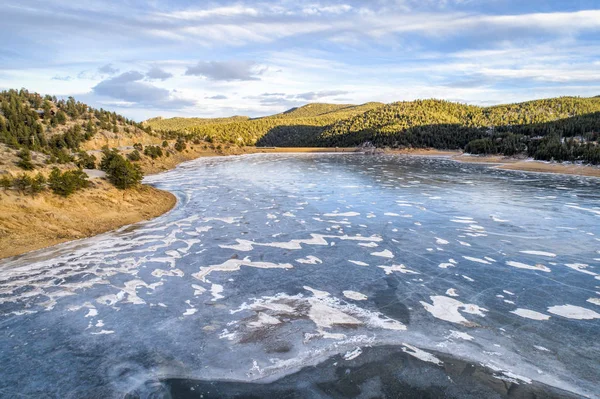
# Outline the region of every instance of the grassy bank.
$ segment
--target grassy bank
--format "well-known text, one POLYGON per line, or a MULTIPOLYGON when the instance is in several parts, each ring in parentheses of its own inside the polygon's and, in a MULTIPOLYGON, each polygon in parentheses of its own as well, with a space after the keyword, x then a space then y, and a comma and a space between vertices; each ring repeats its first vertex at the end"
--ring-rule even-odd
POLYGON ((173 194, 144 185, 134 189, 119 190, 104 180, 96 179, 91 187, 64 199, 47 191, 34 197, 8 193, 0 193, 0 257, 7 257, 58 244, 67 241, 93 236, 126 225, 153 218, 165 213, 175 206, 177 200, 173 194))

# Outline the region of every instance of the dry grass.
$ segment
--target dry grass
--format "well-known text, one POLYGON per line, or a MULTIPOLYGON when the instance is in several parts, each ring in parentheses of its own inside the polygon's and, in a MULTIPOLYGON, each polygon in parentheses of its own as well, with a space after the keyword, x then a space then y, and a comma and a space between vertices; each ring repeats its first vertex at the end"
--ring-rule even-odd
POLYGON ((600 168, 598 167, 583 165, 565 164, 549 163, 533 161, 518 161, 513 163, 509 163, 498 166, 499 169, 513 170, 517 170, 533 172, 553 173, 562 174, 596 177, 600 177, 600 168))
POLYGON ((35 197, 18 195, 14 193, 0 193, 0 258, 12 256, 67 241, 91 236, 144 220, 156 217, 172 209, 176 203, 176 197, 170 193, 147 186, 142 186, 136 189, 119 190, 103 180, 94 180, 94 187, 79 192, 67 198, 63 198, 46 192, 35 197))

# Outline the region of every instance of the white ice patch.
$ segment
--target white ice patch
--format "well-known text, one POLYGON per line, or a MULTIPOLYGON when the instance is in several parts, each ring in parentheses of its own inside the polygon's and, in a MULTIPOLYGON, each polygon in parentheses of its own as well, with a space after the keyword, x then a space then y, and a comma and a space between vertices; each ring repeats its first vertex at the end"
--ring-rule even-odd
POLYGON ((589 266, 588 264, 578 263, 573 263, 571 264, 566 264, 564 265, 568 267, 579 272, 594 276, 598 276, 598 274, 594 272, 587 270, 586 270, 589 266))
POLYGON ((210 290, 211 293, 213 297, 211 300, 212 301, 216 301, 223 298, 225 297, 220 294, 224 291, 224 287, 222 285, 216 284, 212 284, 210 290))
POLYGON ((539 312, 527 309, 519 308, 518 308, 510 312, 524 318, 542 321, 550 319, 551 316, 549 316, 539 312))
POLYGON ((290 269, 294 267, 291 264, 287 263, 280 264, 267 262, 253 262, 247 257, 243 259, 230 259, 221 264, 200 267, 200 272, 192 274, 193 277, 204 282, 206 281, 206 277, 215 271, 220 272, 232 272, 240 270, 241 266, 251 267, 265 269, 290 269))
POLYGON ((449 241, 446 240, 441 238, 436 237, 436 244, 441 245, 445 245, 449 244, 449 241))
POLYGON ((596 312, 589 309, 577 306, 566 304, 568 305, 554 306, 548 308, 548 312, 557 315, 567 318, 572 319, 581 320, 585 320, 600 319, 600 315, 596 312))
POLYGON ((296 262, 303 264, 322 264, 323 262, 318 258, 314 256, 310 255, 305 258, 297 259, 296 258, 296 262))
POLYGON ((600 215, 600 210, 585 208, 573 205, 565 205, 566 207, 574 209, 581 210, 593 213, 599 215, 600 215))
POLYGON ((532 265, 525 264, 520 262, 512 261, 506 261, 506 265, 513 267, 522 269, 535 270, 547 272, 551 272, 551 269, 544 265, 538 264, 532 266, 532 265))
POLYGON ((369 264, 365 263, 366 262, 352 260, 348 260, 348 262, 352 263, 359 266, 369 266, 369 264))
POLYGON ((492 264, 486 260, 478 258, 466 256, 463 256, 464 259, 474 262, 484 264, 492 264))
POLYGON ((258 312, 258 319, 255 321, 248 323, 248 326, 252 328, 261 328, 265 326, 274 325, 280 324, 281 322, 278 318, 274 317, 263 312, 258 312))
POLYGON ((202 294, 207 291, 206 290, 204 287, 194 284, 191 284, 192 288, 194 288, 194 296, 197 296, 202 294))
POLYGON ((524 253, 525 254, 541 256, 550 257, 556 257, 557 255, 553 253, 542 251, 528 250, 524 250, 526 251, 520 251, 520 253, 524 253))
MULTIPOLYGON (((307 297, 302 294, 292 296, 282 293, 275 296, 266 296, 255 300, 250 304, 245 303, 238 309, 230 311, 234 314, 246 310, 251 310, 255 312, 262 312, 278 319, 285 318, 287 323, 299 317, 309 318, 317 327, 318 336, 324 337, 324 329, 329 329, 338 326, 354 326, 365 325, 369 327, 401 331, 406 329, 405 325, 380 313, 367 310, 333 297, 327 292, 305 286, 306 291, 312 292, 312 296, 307 297)), ((340 334, 333 339, 343 339, 346 335, 340 334)))
POLYGON ((457 297, 459 296, 455 289, 453 288, 451 288, 446 291, 446 295, 453 297, 457 297))
POLYGON ((386 275, 392 274, 394 272, 399 272, 403 274, 421 274, 417 272, 406 268, 406 266, 402 264, 398 264, 400 265, 384 266, 377 266, 380 268, 384 270, 386 275))
POLYGON ((450 334, 445 338, 448 339, 458 339, 470 341, 474 339, 474 337, 466 333, 453 330, 450 330, 450 334))
POLYGON ((347 298, 354 300, 361 301, 366 300, 368 297, 365 295, 361 293, 355 291, 345 290, 347 291, 343 291, 343 295, 347 298))
POLYGON ((344 213, 327 213, 322 216, 327 217, 353 217, 358 216, 361 214, 357 212, 346 212, 344 213))
POLYGON ((379 245, 374 242, 371 242, 367 243, 360 243, 357 245, 369 248, 377 247, 379 245))
POLYGON ((437 266, 444 269, 446 269, 450 267, 455 267, 455 264, 451 263, 441 263, 437 266))
POLYGON ((212 221, 220 221, 224 223, 231 224, 235 223, 236 222, 241 219, 243 218, 241 217, 207 217, 203 219, 203 220, 207 222, 212 221))
POLYGON ((156 277, 160 278, 164 276, 175 277, 182 277, 184 276, 184 272, 179 269, 164 270, 162 269, 155 269, 151 274, 156 277))
POLYGON ((347 361, 351 360, 356 358, 362 354, 362 349, 359 347, 358 347, 354 349, 354 350, 346 352, 343 357, 347 361))
POLYGON ((437 365, 441 365, 444 363, 432 354, 424 351, 418 348, 405 343, 403 343, 402 351, 414 357, 426 362, 433 363, 437 365))
POLYGON ((600 306, 600 298, 590 298, 586 301, 593 304, 598 305, 600 306))
POLYGON ((486 315, 482 312, 487 312, 487 309, 485 309, 473 304, 466 304, 457 300, 456 299, 444 296, 429 296, 433 303, 433 305, 423 301, 420 301, 424 308, 436 318, 454 323, 467 325, 471 324, 459 311, 483 317, 486 315))
POLYGON ((372 252, 371 255, 374 256, 382 257, 387 258, 392 258, 394 257, 393 253, 389 250, 385 249, 387 250, 385 250, 378 252, 372 252))
POLYGON ((187 316, 195 314, 198 310, 195 308, 189 308, 181 315, 183 316, 187 316))
POLYGON ((253 250, 253 246, 262 246, 293 250, 298 249, 302 249, 302 244, 309 245, 319 245, 326 246, 330 243, 325 239, 328 238, 343 240, 364 241, 373 243, 382 241, 382 237, 376 236, 364 237, 359 235, 353 236, 344 235, 342 236, 332 235, 310 234, 311 238, 305 239, 294 239, 287 242, 258 243, 250 240, 236 239, 237 244, 233 245, 218 245, 222 248, 233 249, 239 251, 245 252, 253 250))

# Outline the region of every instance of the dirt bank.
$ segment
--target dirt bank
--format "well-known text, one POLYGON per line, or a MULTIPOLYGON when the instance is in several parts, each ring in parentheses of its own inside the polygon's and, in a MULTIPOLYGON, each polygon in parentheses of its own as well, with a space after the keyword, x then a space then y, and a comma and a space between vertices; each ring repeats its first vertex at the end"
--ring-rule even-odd
POLYGON ((104 180, 94 179, 93 186, 64 199, 47 191, 35 197, 19 195, 12 193, 0 193, 0 258, 12 256, 71 240, 87 237, 115 229, 122 226, 157 217, 173 208, 177 201, 173 194, 144 185, 136 189, 119 190, 104 180))
POLYGON ((554 163, 524 159, 499 156, 481 156, 459 155, 452 158, 457 161, 472 163, 481 163, 494 164, 496 168, 508 170, 515 170, 531 172, 537 172, 574 175, 600 177, 600 167, 596 166, 585 165, 565 163, 554 163))

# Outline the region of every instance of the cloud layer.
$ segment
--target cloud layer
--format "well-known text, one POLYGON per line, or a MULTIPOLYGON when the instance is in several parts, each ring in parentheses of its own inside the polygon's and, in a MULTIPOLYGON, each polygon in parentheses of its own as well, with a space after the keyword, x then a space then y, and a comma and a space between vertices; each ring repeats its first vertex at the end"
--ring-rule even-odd
POLYGON ((217 3, 192 3, 182 0, 165 3, 108 0, 101 5, 50 0, 41 8, 36 0, 23 0, 3 6, 4 29, 13 33, 13 40, 0 42, 0 88, 24 87, 45 93, 83 97, 93 105, 110 107, 138 119, 159 115, 222 116, 229 114, 264 115, 312 101, 346 102, 388 101, 432 97, 483 104, 515 101, 559 95, 600 95, 600 6, 596 0, 554 1, 396 0, 392 1, 326 0, 314 2, 222 0, 217 3))

